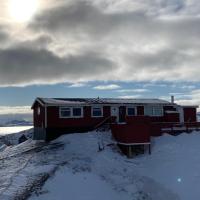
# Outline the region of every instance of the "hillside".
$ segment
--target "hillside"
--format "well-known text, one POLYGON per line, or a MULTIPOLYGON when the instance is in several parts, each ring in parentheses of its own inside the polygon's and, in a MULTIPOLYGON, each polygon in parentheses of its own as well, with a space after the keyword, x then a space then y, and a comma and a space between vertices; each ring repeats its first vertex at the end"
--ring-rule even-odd
POLYGON ((187 199, 196 200, 200 196, 200 192, 198 187, 200 183, 200 173, 199 169, 200 165, 200 147, 199 143, 200 135, 197 131, 191 134, 183 134, 176 137, 168 135, 153 139, 153 144, 152 155, 143 155, 132 159, 128 159, 122 155, 111 139, 109 132, 103 134, 103 141, 106 149, 100 152, 98 150, 98 134, 94 132, 84 134, 73 134, 63 136, 48 144, 34 142, 30 139, 22 144, 9 147, 4 147, 0 154, 1 163, 0 178, 1 183, 0 190, 0 199, 14 199, 14 197, 20 199, 27 199, 32 191, 31 200, 59 200, 66 199, 87 200, 98 200, 102 199, 111 200, 116 200, 120 199, 127 200, 189 200, 187 199))
MULTIPOLYGON (((199 169, 200 165, 200 134, 196 132, 189 134, 183 134, 176 137, 168 135, 155 139, 153 143, 153 151, 151 156, 147 154, 133 159, 128 159, 120 154, 115 146, 107 146, 105 150, 101 152, 97 152, 97 133, 79 134, 64 136, 57 141, 65 141, 65 154, 68 159, 67 164, 59 169, 53 178, 48 180, 41 191, 42 196, 36 197, 32 197, 31 200, 60 199, 67 197, 70 199, 83 200, 98 200, 102 199, 115 200, 121 199, 126 200, 140 200, 144 199, 149 200, 189 200, 196 200, 200 195, 199 187, 200 181, 199 177, 200 175, 199 169)), ((105 144, 111 144, 109 133, 107 139, 103 139, 105 144)))
POLYGON ((29 126, 33 124, 32 114, 6 114, 2 115, 1 113, 0 118, 0 126, 4 126, 2 127, 9 126, 29 126))

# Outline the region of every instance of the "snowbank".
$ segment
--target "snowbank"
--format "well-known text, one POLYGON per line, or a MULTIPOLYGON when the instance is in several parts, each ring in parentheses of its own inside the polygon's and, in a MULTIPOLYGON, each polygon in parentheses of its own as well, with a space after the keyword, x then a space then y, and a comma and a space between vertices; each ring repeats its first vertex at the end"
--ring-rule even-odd
MULTIPOLYGON (((153 176, 149 176, 152 170, 145 162, 146 158, 149 159, 153 156, 145 155, 131 160, 120 154, 119 149, 114 145, 107 145, 113 143, 110 133, 105 133, 103 137, 104 139, 103 143, 104 143, 106 147, 104 151, 98 152, 98 136, 96 132, 92 132, 85 134, 75 134, 63 136, 57 140, 66 143, 64 153, 67 160, 66 166, 62 167, 61 170, 56 173, 54 178, 48 180, 41 191, 41 196, 32 196, 31 200, 40 199, 38 200, 53 199, 62 199, 67 196, 70 199, 83 200, 87 199, 88 200, 93 199, 98 200, 107 199, 111 200, 118 199, 128 200, 132 199, 143 200, 141 199, 152 200, 176 200, 180 199, 176 191, 171 190, 168 185, 156 180, 153 176), (107 188, 104 193, 105 186, 107 188), (76 190, 76 194, 73 192, 76 190)), ((159 159, 164 155, 160 155, 157 161, 151 160, 159 163, 159 159)), ((155 148, 156 150, 157 143, 156 142, 155 148)))
POLYGON ((64 199, 89 200, 103 200, 116 200, 120 199, 127 200, 133 199, 142 200, 196 200, 200 195, 200 191, 198 187, 200 184, 200 135, 198 131, 191 134, 182 134, 178 136, 173 136, 167 135, 153 139, 152 155, 142 155, 132 159, 128 159, 122 155, 111 139, 111 134, 108 132, 103 134, 103 141, 105 149, 99 152, 98 147, 99 135, 95 131, 90 133, 65 135, 48 144, 35 142, 30 139, 19 145, 3 149, 0 153, 0 183, 0 199, 14 199, 14 197, 20 199, 26 199, 32 193, 30 200, 60 200, 64 199))

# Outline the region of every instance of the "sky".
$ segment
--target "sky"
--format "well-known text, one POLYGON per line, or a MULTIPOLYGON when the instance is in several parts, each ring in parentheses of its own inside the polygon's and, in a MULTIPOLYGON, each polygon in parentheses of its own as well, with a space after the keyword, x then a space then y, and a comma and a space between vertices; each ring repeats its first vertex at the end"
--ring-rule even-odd
POLYGON ((24 113, 31 112, 30 107, 36 97, 109 97, 132 98, 159 98, 170 100, 171 95, 175 95, 175 103, 200 105, 200 42, 199 38, 200 32, 200 1, 194 0, 78 0, 0 0, 0 114, 13 113, 24 113))

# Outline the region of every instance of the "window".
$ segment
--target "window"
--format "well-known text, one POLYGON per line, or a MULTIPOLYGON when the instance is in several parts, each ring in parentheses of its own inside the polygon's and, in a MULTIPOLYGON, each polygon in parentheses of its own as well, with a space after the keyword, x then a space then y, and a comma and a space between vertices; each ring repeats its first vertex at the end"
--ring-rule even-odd
POLYGON ((71 108, 66 108, 62 107, 64 108, 60 108, 60 117, 64 118, 71 117, 71 108))
POLYGON ((37 115, 40 115, 41 111, 39 106, 37 109, 37 115))
POLYGON ((103 116, 103 112, 102 108, 98 107, 93 107, 92 110, 92 117, 102 117, 103 116))
POLYGON ((156 106, 158 107, 153 107, 153 112, 154 116, 162 116, 163 115, 163 111, 162 107, 160 107, 156 106))
POLYGON ((153 107, 149 106, 145 107, 145 113, 144 111, 145 115, 149 116, 153 116, 153 107))
POLYGON ((78 118, 83 117, 83 108, 81 107, 61 107, 60 110, 60 118, 78 118))
POLYGON ((136 112, 135 107, 128 107, 127 110, 127 115, 130 116, 135 116, 136 114, 136 112))
POLYGON ((150 116, 163 116, 163 108, 160 106, 146 106, 145 109, 145 115, 150 116))
POLYGON ((81 117, 82 115, 82 108, 73 108, 73 116, 76 117, 81 117))

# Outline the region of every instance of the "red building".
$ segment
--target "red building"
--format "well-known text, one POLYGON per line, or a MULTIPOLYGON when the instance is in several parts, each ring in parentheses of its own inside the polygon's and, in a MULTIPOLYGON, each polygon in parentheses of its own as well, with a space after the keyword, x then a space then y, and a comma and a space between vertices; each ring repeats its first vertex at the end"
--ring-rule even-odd
POLYGON ((194 124, 197 122, 196 115, 196 110, 197 106, 181 106, 174 103, 172 98, 172 102, 158 99, 127 99, 97 98, 37 98, 33 104, 32 107, 34 115, 34 139, 41 140, 51 140, 62 134, 77 132, 84 132, 92 130, 105 123, 111 124, 113 135, 119 143, 130 145, 136 143, 150 143, 150 135, 160 135, 164 129, 166 132, 168 128, 169 132, 172 127, 178 124, 194 124))

